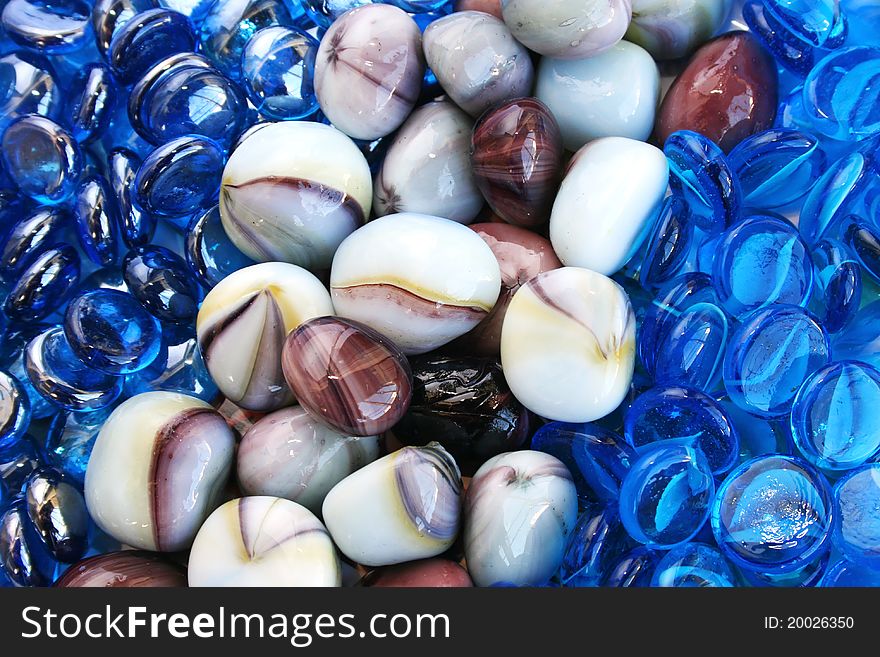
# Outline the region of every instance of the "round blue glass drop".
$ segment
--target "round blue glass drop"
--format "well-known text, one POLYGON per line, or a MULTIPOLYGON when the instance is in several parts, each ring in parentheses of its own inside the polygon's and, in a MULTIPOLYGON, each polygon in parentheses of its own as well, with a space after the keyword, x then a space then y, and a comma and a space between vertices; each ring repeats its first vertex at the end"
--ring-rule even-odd
POLYGON ((123 265, 123 277, 131 293, 148 311, 161 320, 169 322, 187 324, 194 320, 198 310, 199 296, 199 289, 184 261, 177 255, 165 247, 150 245, 133 249, 126 255, 123 265))
POLYGON ((837 516, 833 532, 834 545, 851 562, 869 567, 880 571, 880 463, 871 463, 854 470, 836 483, 833 494, 837 516))
POLYGON ((794 35, 807 43, 820 48, 832 49, 840 46, 846 39, 846 21, 839 5, 839 0, 764 0, 765 9, 794 35))
POLYGON ((646 242, 647 247, 639 275, 640 283, 646 288, 652 288, 661 285, 676 275, 683 265, 691 248, 694 237, 694 228, 687 206, 682 199, 675 195, 670 195, 664 201, 651 233, 646 242))
POLYGON ((829 588, 838 587, 856 588, 867 587, 880 587, 880 570, 853 563, 845 559, 841 559, 827 570, 821 582, 820 586, 829 588))
POLYGON ((90 291, 72 300, 67 309, 64 324, 65 335, 75 354, 87 365, 108 374, 121 375, 138 371, 150 365, 159 353, 161 342, 161 325, 131 294, 107 289, 90 291))
POLYGON ((16 586, 25 587, 40 587, 49 586, 52 582, 56 563, 36 532, 28 516, 25 499, 20 496, 10 504, 0 518, 0 567, 8 580, 16 586))
POLYGON ((13 226, 4 246, 0 252, 0 273, 8 280, 14 279, 40 254, 49 248, 69 240, 69 230, 73 224, 71 213, 62 206, 41 207, 17 221, 13 226))
POLYGON ((137 172, 141 165, 141 160, 136 154, 124 148, 112 150, 108 156, 107 173, 108 179, 114 194, 119 215, 119 223, 122 239, 127 247, 131 248, 149 243, 155 233, 157 221, 155 217, 139 208, 133 201, 133 187, 137 172))
POLYGON ((95 0, 92 16, 92 21, 96 44, 99 53, 106 57, 114 34, 136 15, 140 13, 156 7, 154 0, 95 0))
POLYGON ((254 263, 237 248, 229 239, 222 225, 219 212, 219 206, 215 206, 199 217, 195 217, 187 229, 185 247, 186 261, 203 286, 210 289, 228 275, 254 263))
POLYGON ((193 51, 196 43, 191 24, 187 18, 179 13, 162 9, 150 9, 134 16, 129 20, 113 35, 108 52, 108 60, 114 75, 122 84, 129 85, 133 83, 151 67, 158 62, 168 56, 176 53, 193 51))
POLYGON ((828 333, 837 333, 850 324, 859 309, 862 293, 862 278, 860 265, 850 254, 848 248, 838 240, 825 239, 816 244, 812 251, 816 284, 821 296, 823 311, 822 321, 828 333))
POLYGON ((79 185, 74 202, 75 225, 82 249, 94 263, 100 266, 108 266, 117 261, 119 254, 119 213, 115 197, 106 180, 102 176, 90 175, 79 185))
POLYGON ((714 587, 727 588, 736 586, 736 578, 730 566, 720 552, 712 546, 700 543, 688 543, 672 549, 663 557, 657 566, 652 577, 652 586, 667 588, 709 588, 714 587))
POLYGON ((2 309, 11 320, 22 322, 31 322, 42 319, 63 308, 64 304, 71 295, 80 275, 80 257, 72 246, 65 244, 46 250, 33 260, 22 272, 9 293, 2 309))
POLYGON ((92 37, 91 14, 91 5, 84 0, 9 0, 3 8, 0 24, 9 38, 19 45, 48 54, 55 54, 69 52, 80 48, 92 37))
POLYGON ((619 554, 631 545, 631 541, 621 523, 615 508, 592 502, 584 508, 569 536, 559 573, 559 577, 564 587, 594 587, 600 585, 605 574, 619 554))
POLYGON ((680 385, 706 391, 712 391, 719 382, 721 367, 730 331, 730 321, 724 311, 717 304, 703 302, 692 305, 681 313, 677 320, 671 323, 657 344, 653 374, 655 383, 680 385))
POLYGON ((72 136, 81 143, 87 143, 93 141, 102 135, 110 124, 117 97, 117 90, 110 71, 106 64, 92 63, 84 68, 72 82, 67 114, 72 136))
POLYGON ((623 555, 609 568, 601 586, 621 588, 637 587, 641 588, 650 586, 653 573, 664 552, 640 546, 623 555))
POLYGON ((26 393, 17 379, 9 373, 0 371, 0 449, 10 445, 24 435, 29 426, 31 417, 29 400, 26 393))
POLYGON ((25 484, 24 497, 29 518, 35 530, 54 559, 64 563, 73 563, 80 559, 86 551, 88 543, 89 517, 82 492, 58 470, 50 467, 45 467, 34 472, 25 484))
POLYGON ((743 17, 751 32, 756 35, 773 55, 777 62, 790 71, 802 77, 811 70, 815 62, 815 47, 801 39, 793 33, 770 12, 766 10, 762 0, 745 0, 742 7, 743 17))
POLYGON ((874 227, 863 221, 856 220, 846 228, 844 238, 851 251, 857 258, 862 267, 863 271, 876 281, 880 282, 880 235, 874 227))
POLYGON ((25 52, 10 52, 0 57, 0 122, 0 133, 12 120, 27 114, 37 114, 56 121, 61 116, 64 106, 64 93, 58 84, 55 70, 46 58, 35 53, 25 52))

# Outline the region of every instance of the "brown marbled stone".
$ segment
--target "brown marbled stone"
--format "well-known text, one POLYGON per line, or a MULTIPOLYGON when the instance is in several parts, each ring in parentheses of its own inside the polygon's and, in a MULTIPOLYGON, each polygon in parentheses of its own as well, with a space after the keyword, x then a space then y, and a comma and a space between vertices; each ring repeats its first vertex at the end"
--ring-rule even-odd
POLYGON ((778 76, 772 56, 753 35, 747 32, 735 31, 720 36, 703 45, 693 56, 685 69, 673 83, 662 102, 657 118, 655 133, 661 144, 676 130, 689 130, 701 133, 714 141, 726 152, 751 135, 772 127, 776 116, 778 96, 778 76))
POLYGON ((187 587, 187 582, 185 569, 168 561, 157 554, 144 551, 120 551, 87 558, 70 567, 55 583, 56 587, 78 588, 87 587, 114 588, 158 587, 187 587))
POLYGON ((478 186, 492 209, 507 222, 518 226, 535 227, 546 223, 563 174, 563 144, 559 126, 548 107, 535 98, 519 98, 507 102, 483 115, 474 127, 471 147, 471 162, 478 186))
POLYGON ((472 587, 473 584, 466 570, 460 565, 452 561, 441 558, 431 558, 390 566, 383 567, 372 570, 359 582, 360 586, 395 588, 445 588, 472 587))
POLYGON ((356 436, 378 435, 393 426, 408 409, 412 393, 412 375, 408 361, 397 346, 374 330, 356 321, 335 317, 320 317, 305 322, 287 336, 282 353, 282 366, 285 378, 303 408, 329 426, 347 435, 356 436))

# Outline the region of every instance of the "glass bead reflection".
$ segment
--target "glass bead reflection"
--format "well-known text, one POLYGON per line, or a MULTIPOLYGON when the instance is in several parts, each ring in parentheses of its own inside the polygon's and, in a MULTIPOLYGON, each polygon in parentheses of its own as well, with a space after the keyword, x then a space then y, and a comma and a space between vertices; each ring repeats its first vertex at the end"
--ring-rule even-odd
POLYGON ((151 9, 135 15, 114 33, 107 53, 111 69, 115 77, 123 84, 130 85, 152 66, 162 59, 175 53, 193 51, 196 43, 191 24, 186 17, 176 12, 160 9, 151 9))
POLYGON ((27 266, 45 250, 68 241, 71 237, 70 230, 73 224, 71 213, 65 208, 57 206, 40 207, 31 213, 27 214, 13 224, 5 244, 0 252, 0 275, 9 280, 16 278, 27 266))
POLYGON ((215 206, 199 217, 194 218, 186 232, 186 261, 203 286, 211 288, 222 280, 225 276, 255 263, 246 256, 230 241, 223 228, 220 217, 219 206, 215 206))
POLYGON ((84 0, 9 0, 3 9, 0 22, 7 36, 19 45, 50 54, 69 52, 83 46, 86 41, 92 38, 91 5, 84 0))
POLYGON ((25 499, 20 497, 13 501, 0 518, 0 567, 7 578, 16 586, 47 586, 51 584, 56 566, 56 563, 32 526, 28 516, 25 499))
POLYGON ((84 483, 85 473, 91 451, 100 429, 111 412, 112 406, 97 411, 76 413, 64 412, 58 413, 52 420, 47 432, 43 450, 49 464, 64 472, 80 485, 84 483))
POLYGON ((0 100, 0 132, 13 120, 27 114, 37 114, 56 121, 60 117, 64 106, 64 94, 58 84, 54 69, 47 59, 37 54, 22 51, 4 54, 0 59, 0 100))
POLYGON ((584 508, 569 536, 559 574, 563 587, 592 587, 599 586, 605 573, 619 554, 631 545, 631 541, 622 526, 616 510, 613 506, 605 506, 593 502, 584 508))
POLYGON ((847 227, 844 234, 844 238, 849 247, 851 252, 855 255, 862 267, 862 271, 867 274, 876 281, 880 282, 880 234, 875 227, 856 218, 854 222, 847 227))
POLYGON ((119 215, 119 224, 122 238, 127 247, 141 246, 150 242, 155 232, 157 222, 154 216, 138 207, 133 201, 133 191, 134 182, 137 172, 141 165, 141 159, 134 153, 124 148, 112 150, 108 156, 107 171, 108 179, 113 191, 119 215))
POLYGON ((663 284, 677 274, 684 264, 694 239, 694 227, 687 206, 682 199, 675 195, 670 195, 664 200, 651 234, 645 242, 646 248, 639 275, 639 280, 644 287, 649 288, 663 284))
POLYGON ((0 370, 0 448, 10 445, 24 435, 30 425, 30 404, 26 393, 16 378, 8 373, 0 370))
POLYGON ((745 0, 742 7, 743 18, 750 29, 773 54, 776 60, 787 69, 802 76, 807 74, 813 67, 815 60, 815 47, 800 38, 789 30, 786 25, 779 21, 773 13, 767 11, 762 0, 745 0))
POLYGON ((61 308, 71 295, 80 275, 80 257, 71 245, 63 244, 45 251, 33 260, 22 272, 6 298, 3 310, 8 317, 16 321, 29 322, 45 318, 61 308))
POLYGON ((91 142, 101 136, 109 125, 116 102, 117 90, 108 67, 102 64, 93 63, 86 66, 77 76, 72 83, 70 97, 68 103, 67 116, 70 123, 72 136, 81 143, 91 142))
POLYGON ((132 295, 139 300, 144 307, 160 320, 173 323, 188 324, 194 320, 197 312, 200 295, 198 285, 194 282, 185 262, 174 252, 164 247, 152 245, 132 249, 126 256, 123 265, 123 277, 132 295))
POLYGON ((771 13, 791 32, 806 42, 817 47, 834 48, 842 44, 846 36, 845 18, 839 7, 839 0, 764 0, 765 7, 771 13))
POLYGON ((835 545, 842 554, 853 563, 880 570, 880 463, 872 463, 854 470, 845 477, 838 481, 834 488, 834 501, 838 518, 835 524, 833 537, 835 545))
POLYGON ((665 555, 657 566, 652 577, 652 586, 681 588, 732 587, 736 586, 736 578, 731 568, 721 553, 713 547, 699 543, 689 543, 672 549, 665 555))
POLYGON ((125 25, 131 18, 140 13, 156 7, 154 0, 95 0, 92 15, 92 24, 95 36, 96 44, 100 53, 105 56, 109 50, 113 35, 125 25))
POLYGON ((75 224, 82 249, 96 265, 107 266, 117 261, 120 241, 118 209, 115 198, 106 180, 101 176, 91 175, 85 178, 78 188, 74 201, 75 224))
POLYGON ((842 330, 852 321, 859 309, 862 293, 862 283, 861 268, 858 262, 852 257, 844 244, 836 240, 826 239, 816 244, 812 251, 816 285, 821 295, 822 306, 824 313, 822 317, 823 324, 829 333, 835 333, 842 330))

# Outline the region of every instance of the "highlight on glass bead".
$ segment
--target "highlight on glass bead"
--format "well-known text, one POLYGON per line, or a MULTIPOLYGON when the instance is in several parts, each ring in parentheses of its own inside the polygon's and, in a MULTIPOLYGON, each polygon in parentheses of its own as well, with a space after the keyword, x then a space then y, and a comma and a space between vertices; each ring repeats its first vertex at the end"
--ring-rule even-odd
POLYGON ((165 57, 176 53, 194 51, 195 39, 191 25, 186 17, 176 12, 157 8, 145 10, 135 14, 113 33, 107 53, 108 60, 114 76, 122 83, 128 85, 133 83, 152 66, 165 57))
POLYGON ((85 0, 10 0, 3 8, 0 18, 0 25, 11 40, 21 46, 33 49, 46 54, 56 54, 75 50, 83 46, 85 41, 92 38, 91 5, 85 0))
POLYGON ((71 93, 67 110, 71 127, 71 134, 79 143, 88 143, 100 137, 108 127, 117 102, 118 92, 116 84, 108 67, 99 63, 92 63, 83 68, 71 84, 71 93))
POLYGON ((571 587, 600 586, 605 573, 613 564, 616 557, 624 550, 631 540, 622 526, 616 510, 613 505, 607 506, 595 502, 585 505, 571 533, 560 569, 559 577, 562 584, 571 587))
POLYGON ((14 321, 30 322, 43 319, 57 311, 60 305, 72 296, 81 272, 81 261, 77 252, 70 244, 60 244, 44 251, 30 262, 8 289, 8 295, 2 308, 6 316, 14 321))
POLYGON ((812 248, 812 255, 814 266, 814 279, 817 291, 821 294, 822 322, 828 332, 834 334, 842 330, 850 324, 859 310, 862 294, 862 268, 844 243, 832 239, 823 239, 812 248))
POLYGON ((82 249, 94 263, 100 266, 106 266, 118 261, 120 243, 118 205, 108 182, 102 176, 90 175, 85 177, 79 186, 73 198, 75 226, 82 249))
POLYGON ((733 570, 724 557, 717 549, 709 545, 693 542, 673 548, 667 552, 656 566, 652 579, 652 586, 659 587, 692 588, 715 587, 726 588, 736 586, 736 577, 733 570))
POLYGON ((835 484, 834 491, 835 512, 837 516, 833 534, 834 544, 844 557, 855 564, 878 570, 880 566, 880 463, 871 463, 853 470, 835 484))
POLYGON ((197 282, 193 280, 184 260, 174 252, 165 247, 154 245, 148 245, 130 250, 124 259, 122 266, 124 282, 133 296, 151 313, 162 321, 180 324, 188 324, 194 320, 198 311, 200 292, 197 282))
POLYGON ((55 120, 62 114, 65 104, 64 95, 53 66, 48 59, 36 53, 20 50, 4 53, 0 57, 0 75, 5 82, 0 92, 0 130, 4 129, 12 120, 27 114, 35 114, 55 120))
POLYGON ((5 447, 13 444, 24 435, 30 425, 30 403, 26 393, 17 379, 13 376, 6 372, 0 371, 0 447, 5 447))
POLYGON ((833 49, 842 43, 846 35, 846 20, 837 0, 764 0, 765 7, 789 30, 803 40, 815 46, 833 49))
POLYGON ((694 242, 694 224, 687 206, 682 199, 673 194, 665 198, 649 237, 645 240, 646 250, 640 266, 639 279, 643 286, 650 289, 666 282, 676 275, 682 268, 694 242))

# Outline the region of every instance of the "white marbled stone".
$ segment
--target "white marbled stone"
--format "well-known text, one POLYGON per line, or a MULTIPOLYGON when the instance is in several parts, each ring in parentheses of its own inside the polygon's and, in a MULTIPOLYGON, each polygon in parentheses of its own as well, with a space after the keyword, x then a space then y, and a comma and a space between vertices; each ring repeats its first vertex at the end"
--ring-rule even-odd
POLYGON ((625 38, 644 47, 654 57, 659 60, 677 59, 689 55, 692 51, 717 33, 730 12, 734 0, 632 0, 633 17, 625 38))
POLYGON ((601 274, 582 268, 564 267, 540 274, 521 287, 513 297, 504 319, 501 338, 501 359, 506 379, 515 397, 530 410, 546 419, 570 422, 588 422, 602 418, 617 408, 629 390, 635 359, 635 318, 628 296, 618 284, 601 274))
POLYGON ((334 546, 324 526, 308 509, 290 500, 269 496, 254 496, 230 500, 209 516, 200 529, 193 544, 188 563, 188 582, 191 587, 334 587, 341 585, 341 568, 334 546))
POLYGON ((550 238, 555 252, 565 265, 587 268, 609 276, 621 269, 634 255, 644 239, 667 190, 668 180, 668 162, 662 150, 643 142, 619 137, 611 137, 591 142, 578 151, 571 161, 552 208, 550 223, 550 238))
POLYGON ((612 136, 624 137, 645 141, 652 133, 660 90, 660 73, 651 55, 641 47, 622 40, 603 53, 583 60, 566 60, 543 58, 538 67, 536 96, 550 108, 559 124, 567 150, 575 151, 591 140, 612 136))

